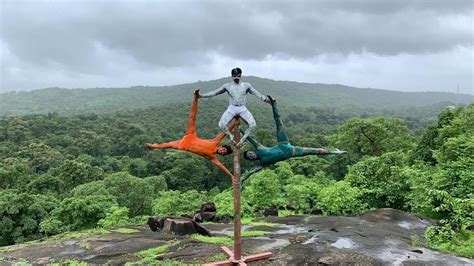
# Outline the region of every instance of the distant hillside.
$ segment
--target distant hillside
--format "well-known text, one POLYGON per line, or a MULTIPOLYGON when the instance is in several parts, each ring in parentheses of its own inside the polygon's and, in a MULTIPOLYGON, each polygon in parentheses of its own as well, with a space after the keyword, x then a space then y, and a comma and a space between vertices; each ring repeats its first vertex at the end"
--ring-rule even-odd
MULTIPOLYGON (((127 110, 188 101, 192 96, 192 92, 199 87, 203 93, 217 88, 224 83, 229 82, 229 77, 216 80, 171 86, 154 87, 146 86, 139 86, 127 88, 107 88, 73 89, 50 88, 26 92, 12 92, 0 94, 0 116, 23 115, 27 114, 56 112, 63 115, 67 115, 94 112, 107 112, 119 110, 127 110)), ((474 100, 474 96, 465 94, 461 95, 441 92, 402 92, 363 88, 358 88, 340 85, 316 84, 285 81, 278 81, 249 76, 243 78, 243 82, 250 82, 256 89, 265 94, 270 94, 278 99, 280 103, 289 106, 309 107, 314 106, 318 107, 388 109, 409 108, 433 105, 443 102, 449 105, 454 103, 467 104, 474 100)), ((249 96, 250 101, 256 101, 255 97, 249 96)), ((225 100, 227 96, 219 96, 225 100)))

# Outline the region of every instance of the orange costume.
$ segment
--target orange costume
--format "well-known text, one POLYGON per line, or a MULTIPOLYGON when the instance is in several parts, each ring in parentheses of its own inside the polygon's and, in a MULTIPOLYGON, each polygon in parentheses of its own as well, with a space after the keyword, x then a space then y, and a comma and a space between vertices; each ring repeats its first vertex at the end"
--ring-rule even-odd
MULTIPOLYGON (((199 97, 196 90, 194 95, 194 99, 191 111, 189 115, 188 121, 188 125, 185 134, 182 139, 170 142, 159 144, 145 144, 150 149, 167 149, 169 148, 179 150, 183 150, 191 152, 199 155, 204 157, 209 160, 224 172, 231 177, 232 182, 236 182, 234 176, 230 172, 219 160, 216 156, 220 142, 224 139, 225 135, 223 132, 218 135, 213 139, 201 139, 197 136, 196 131, 196 119, 198 100, 199 97)), ((235 126, 231 125, 228 130, 230 130, 235 126)))

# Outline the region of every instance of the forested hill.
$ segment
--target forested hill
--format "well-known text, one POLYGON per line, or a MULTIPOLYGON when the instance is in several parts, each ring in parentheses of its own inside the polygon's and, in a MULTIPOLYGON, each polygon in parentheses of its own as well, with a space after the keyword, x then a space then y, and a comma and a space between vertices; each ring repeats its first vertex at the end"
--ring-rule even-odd
MULTIPOLYGON (((107 112, 111 111, 136 109, 153 106, 159 106, 169 103, 187 102, 192 96, 192 91, 199 87, 204 92, 215 89, 231 79, 222 77, 222 79, 171 86, 154 87, 146 86, 139 86, 127 88, 107 88, 73 89, 50 88, 26 92, 11 92, 0 94, 0 116, 22 115, 36 113, 45 113, 56 112, 62 115, 68 115, 95 112, 107 112)), ((265 94, 270 94, 277 98, 286 106, 296 106, 307 107, 316 106, 322 108, 332 107, 339 108, 361 108, 386 109, 411 108, 438 104, 442 101, 445 105, 456 104, 468 104, 474 100, 474 96, 466 94, 462 95, 440 92, 402 92, 363 88, 358 88, 340 85, 302 83, 286 81, 278 81, 249 76, 243 78, 243 82, 250 82, 256 89, 265 94)), ((249 97, 251 101, 256 101, 255 97, 249 97)))

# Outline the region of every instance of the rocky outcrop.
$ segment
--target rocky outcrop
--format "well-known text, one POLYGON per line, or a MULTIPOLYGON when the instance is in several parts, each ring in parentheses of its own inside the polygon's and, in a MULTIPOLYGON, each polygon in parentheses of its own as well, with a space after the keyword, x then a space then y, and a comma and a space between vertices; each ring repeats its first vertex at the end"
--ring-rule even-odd
POLYGON ((211 236, 211 233, 207 229, 203 227, 199 224, 191 219, 182 217, 159 217, 155 216, 148 219, 148 225, 152 231, 160 231, 171 234, 180 235, 196 234, 196 233, 207 236, 211 236))
MULTIPOLYGON (((261 265, 442 265, 474 265, 474 260, 434 251, 423 246, 425 228, 434 225, 437 221, 402 211, 391 209, 381 209, 357 215, 347 216, 309 216, 269 217, 264 220, 274 225, 242 225, 242 231, 267 231, 265 235, 257 237, 242 237, 242 253, 252 254, 270 251, 274 254, 269 260, 257 262, 261 265), (413 243, 412 238, 418 239, 417 243, 413 243)), ((194 227, 195 222, 189 219, 181 224, 181 217, 150 217, 149 226, 158 228, 156 232, 149 231, 148 226, 129 226, 129 229, 135 229, 133 233, 120 233, 111 229, 110 233, 73 239, 51 240, 7 247, 0 251, 0 264, 10 265, 25 260, 32 264, 45 264, 73 259, 94 264, 113 264, 122 265, 128 262, 139 262, 141 258, 135 254, 140 251, 164 245, 169 246, 166 252, 156 257, 165 260, 178 260, 179 262, 197 264, 212 262, 212 257, 221 254, 220 248, 221 244, 213 244, 202 242, 188 236, 171 233, 164 233, 164 228, 176 228, 182 226, 191 231, 190 222, 194 227)), ((200 225, 214 235, 231 239, 233 224, 207 224, 200 225)))

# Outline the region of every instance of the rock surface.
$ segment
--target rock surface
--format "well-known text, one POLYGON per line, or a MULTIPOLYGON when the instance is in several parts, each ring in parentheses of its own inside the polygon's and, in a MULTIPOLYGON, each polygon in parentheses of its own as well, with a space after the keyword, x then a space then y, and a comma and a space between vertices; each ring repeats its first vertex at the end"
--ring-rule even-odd
MULTIPOLYGON (((382 209, 356 216, 336 217, 301 216, 265 218, 267 222, 277 223, 277 225, 242 226, 242 231, 267 231, 268 234, 257 237, 242 237, 242 249, 245 256, 270 250, 274 255, 266 261, 260 261, 249 265, 419 265, 474 265, 474 260, 441 253, 428 249, 411 245, 411 237, 418 237, 423 244, 423 234, 426 227, 435 224, 435 221, 393 209, 382 209)), ((147 225, 128 227, 139 230, 134 233, 120 233, 116 232, 84 238, 49 241, 24 245, 11 246, 0 249, 0 264, 12 264, 23 259, 31 263, 43 264, 71 259, 75 259, 95 264, 119 264, 141 260, 135 255, 138 251, 178 242, 167 249, 166 253, 156 256, 161 260, 178 260, 185 263, 201 263, 215 261, 212 257, 221 254, 220 244, 210 244, 194 240, 188 236, 182 236, 151 231, 147 225)), ((227 236, 233 232, 233 224, 205 224, 204 226, 215 236, 227 236)))
POLYGON ((179 235, 183 235, 200 234, 206 236, 211 236, 211 233, 207 229, 203 227, 195 221, 188 218, 180 217, 161 217, 155 216, 149 218, 147 223, 151 230, 155 232, 157 231, 161 231, 164 233, 179 235))

